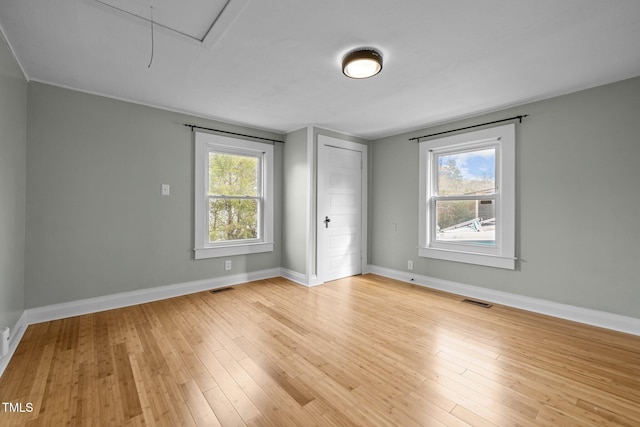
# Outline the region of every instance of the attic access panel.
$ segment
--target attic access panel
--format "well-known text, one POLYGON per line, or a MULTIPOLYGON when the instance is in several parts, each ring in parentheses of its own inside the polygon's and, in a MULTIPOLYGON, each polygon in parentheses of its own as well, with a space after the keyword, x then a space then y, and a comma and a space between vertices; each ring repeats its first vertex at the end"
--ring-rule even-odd
POLYGON ((153 8, 153 20, 154 24, 192 39, 199 42, 204 42, 214 25, 232 0, 182 0, 178 2, 174 0, 151 0, 147 1, 135 0, 95 0, 96 2, 109 7, 116 13, 130 15, 138 18, 142 21, 151 22, 151 8, 153 8))

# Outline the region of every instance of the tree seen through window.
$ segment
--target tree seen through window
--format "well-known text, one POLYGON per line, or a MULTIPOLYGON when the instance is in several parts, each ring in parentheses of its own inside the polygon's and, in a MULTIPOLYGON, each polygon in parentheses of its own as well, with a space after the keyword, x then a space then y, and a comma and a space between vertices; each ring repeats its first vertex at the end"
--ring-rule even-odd
POLYGON ((257 239, 258 235, 261 205, 260 170, 260 158, 255 156, 232 154, 217 152, 210 152, 208 168, 209 174, 209 203, 208 210, 209 242, 236 240, 257 239))

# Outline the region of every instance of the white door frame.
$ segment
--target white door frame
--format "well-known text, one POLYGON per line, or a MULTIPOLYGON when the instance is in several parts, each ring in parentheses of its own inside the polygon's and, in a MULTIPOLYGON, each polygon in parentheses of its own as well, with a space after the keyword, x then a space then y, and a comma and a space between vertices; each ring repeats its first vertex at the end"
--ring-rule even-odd
POLYGON ((368 183, 367 176, 368 160, 367 153, 368 149, 367 145, 322 135, 318 135, 318 158, 316 187, 317 191, 316 218, 316 268, 317 278, 320 283, 325 282, 326 272, 325 254, 321 252, 320 241, 319 236, 322 231, 321 228, 325 227, 324 220, 324 216, 322 207, 324 195, 320 193, 320 183, 324 176, 325 170, 320 161, 320 152, 326 145, 330 146, 360 152, 362 161, 361 180, 361 272, 365 274, 366 270, 368 257, 367 235, 368 225, 368 211, 367 207, 368 183))

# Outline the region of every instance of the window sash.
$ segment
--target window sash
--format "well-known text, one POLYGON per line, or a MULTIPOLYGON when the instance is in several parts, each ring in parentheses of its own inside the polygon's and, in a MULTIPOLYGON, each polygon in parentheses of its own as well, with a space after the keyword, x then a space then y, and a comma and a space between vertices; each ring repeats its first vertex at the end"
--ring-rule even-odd
MULTIPOLYGON (((501 175, 500 167, 501 163, 501 159, 499 139, 492 138, 488 140, 472 142, 450 146, 447 146, 429 150, 429 169, 430 195, 440 197, 463 197, 467 195, 461 194, 439 195, 439 191, 438 184, 439 180, 438 165, 438 160, 440 157, 457 154, 464 154, 479 151, 486 149, 491 149, 495 150, 494 192, 490 193, 485 193, 481 195, 490 194, 499 194, 500 190, 499 186, 501 175)), ((470 196, 480 196, 481 194, 470 196)))
MULTIPOLYGON (((494 140, 480 143, 474 143, 469 147, 447 147, 446 149, 432 150, 430 155, 431 169, 433 173, 432 178, 432 195, 440 195, 440 188, 441 177, 439 171, 439 158, 456 155, 461 155, 489 150, 493 150, 494 154, 494 166, 493 187, 491 192, 479 193, 476 195, 485 194, 495 194, 498 192, 500 151, 499 146, 494 140)), ((466 194, 453 194, 441 195, 451 197, 468 195, 466 194)))
POLYGON ((249 197, 262 197, 263 192, 262 185, 262 174, 264 155, 248 154, 243 152, 227 150, 221 150, 218 148, 208 150, 207 167, 207 182, 206 180, 207 188, 207 195, 212 196, 249 197), (218 193, 218 194, 211 192, 210 177, 209 175, 210 167, 211 154, 217 154, 229 156, 242 157, 254 159, 257 161, 256 176, 256 192, 255 196, 251 194, 226 194, 218 193))
POLYGON ((430 168, 430 187, 427 215, 427 221, 430 223, 428 241, 428 247, 459 251, 469 251, 484 254, 500 254, 500 235, 501 230, 499 214, 500 183, 500 145, 496 143, 496 138, 487 141, 475 142, 454 146, 449 146, 430 151, 428 160, 430 168), (437 238, 437 212, 436 205, 438 201, 477 201, 495 200, 495 220, 496 226, 493 245, 482 245, 468 241, 449 241, 437 238), (487 194, 461 195, 448 195, 442 196, 438 195, 438 184, 439 180, 438 159, 443 156, 462 154, 484 150, 489 148, 495 150, 495 179, 494 192, 487 194))
POLYGON ((213 200, 255 200, 257 203, 257 235, 255 238, 237 239, 229 239, 213 241, 206 239, 205 244, 211 247, 215 247, 232 243, 246 243, 259 242, 263 241, 263 223, 264 225, 263 214, 264 210, 263 205, 264 205, 262 197, 246 196, 239 197, 235 196, 223 196, 211 195, 206 197, 207 201, 205 205, 207 222, 207 230, 210 230, 210 202, 213 200))
MULTIPOLYGON (((468 250, 468 246, 475 248, 481 252, 494 253, 499 251, 500 233, 500 227, 498 198, 495 195, 472 198, 466 197, 432 197, 429 210, 431 225, 429 229, 431 234, 429 241, 432 247, 436 247, 442 243, 444 248, 455 249, 456 246, 463 246, 468 250), (494 217, 493 215, 494 222, 493 239, 480 239, 481 235, 477 235, 475 240, 466 239, 449 239, 438 238, 439 232, 441 233, 449 228, 443 230, 438 228, 438 219, 437 202, 451 202, 454 201, 493 201, 494 217), (487 243, 488 240, 493 240, 493 243, 487 243)), ((460 233, 464 232, 463 229, 471 225, 471 223, 478 218, 474 217, 459 224, 467 223, 470 225, 463 225, 459 227, 460 233)), ((492 218, 485 218, 482 220, 487 220, 492 218)), ((481 230, 476 231, 481 233, 481 230)))
POLYGON ((206 202, 204 206, 206 222, 206 237, 204 243, 205 247, 213 248, 218 247, 236 244, 245 244, 258 243, 264 241, 264 199, 263 195, 265 191, 263 187, 265 180, 263 175, 264 167, 264 153, 256 154, 252 151, 248 153, 246 149, 238 148, 214 146, 210 146, 208 150, 207 157, 205 174, 204 178, 207 195, 205 196, 206 202), (232 239, 211 241, 209 234, 210 226, 209 217, 210 201, 215 199, 224 200, 255 200, 258 202, 257 223, 257 237, 245 239, 232 239), (250 196, 246 195, 240 196, 235 195, 213 194, 209 193, 210 188, 209 161, 211 153, 217 153, 241 157, 246 157, 257 158, 257 196, 250 196))
POLYGON ((459 201, 470 200, 492 200, 496 199, 499 195, 499 193, 493 193, 489 194, 470 195, 450 196, 431 196, 431 200, 444 201, 454 201, 461 200, 459 201))

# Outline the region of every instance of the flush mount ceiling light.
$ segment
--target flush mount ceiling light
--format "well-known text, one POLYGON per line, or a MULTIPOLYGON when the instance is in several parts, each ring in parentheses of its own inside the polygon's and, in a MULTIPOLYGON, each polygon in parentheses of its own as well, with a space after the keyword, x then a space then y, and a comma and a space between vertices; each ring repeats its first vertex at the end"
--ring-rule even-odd
POLYGON ((372 49, 358 49, 347 54, 342 61, 342 69, 344 74, 348 77, 356 79, 362 79, 374 76, 380 72, 382 68, 382 57, 380 53, 372 49))

